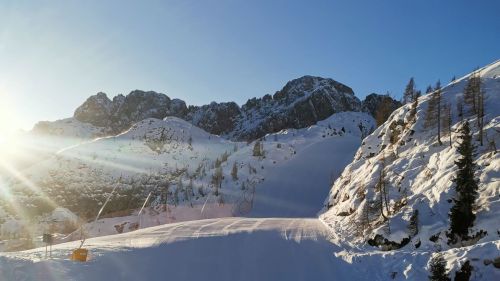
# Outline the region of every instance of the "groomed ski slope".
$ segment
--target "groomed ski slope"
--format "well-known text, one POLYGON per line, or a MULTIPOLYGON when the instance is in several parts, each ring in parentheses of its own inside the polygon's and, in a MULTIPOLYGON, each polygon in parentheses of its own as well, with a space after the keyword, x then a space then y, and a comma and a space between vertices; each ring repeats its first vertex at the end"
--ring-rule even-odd
POLYGON ((345 136, 341 138, 327 138, 316 143, 305 146, 296 157, 281 165, 266 169, 265 181, 257 186, 253 209, 248 215, 261 218, 228 218, 191 221, 157 226, 117 235, 104 236, 87 240, 85 247, 90 250, 91 261, 85 264, 70 261, 68 257, 71 251, 79 246, 80 241, 54 245, 52 259, 45 259, 45 247, 23 252, 0 254, 0 280, 162 280, 166 278, 170 280, 277 280, 324 280, 329 279, 346 280, 353 277, 353 272, 342 259, 335 257, 334 253, 342 249, 328 241, 328 230, 321 221, 314 217, 319 210, 330 186, 330 174, 337 176, 352 158, 361 138, 355 136, 345 136), (331 158, 339 159, 332 163, 331 158), (307 219, 298 217, 312 217, 307 219))
POLYGON ((305 147, 298 156, 270 170, 262 183, 257 186, 252 212, 248 215, 254 217, 316 217, 332 184, 331 180, 337 178, 343 170, 352 160, 355 152, 361 141, 359 137, 347 135, 340 138, 328 138, 320 142, 305 147))
POLYGON ((100 237, 87 240, 85 247, 90 250, 91 259, 88 263, 73 262, 68 259, 69 252, 80 245, 78 241, 53 246, 52 259, 45 259, 45 248, 40 248, 23 252, 0 255, 0 280, 190 280, 347 280, 356 276, 355 268, 348 267, 342 259, 335 258, 333 252, 340 250, 327 240, 328 236, 327 228, 317 219, 257 218, 224 218, 184 222, 153 227, 124 234, 100 237))

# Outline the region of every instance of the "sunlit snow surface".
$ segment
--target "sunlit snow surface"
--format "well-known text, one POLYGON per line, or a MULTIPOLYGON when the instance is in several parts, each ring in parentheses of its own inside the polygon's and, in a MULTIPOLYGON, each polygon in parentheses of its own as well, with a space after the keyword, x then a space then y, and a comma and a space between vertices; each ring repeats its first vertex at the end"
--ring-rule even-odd
MULTIPOLYGON (((348 146, 342 142, 352 135, 324 140, 322 134, 326 125, 321 123, 308 129, 284 131, 276 134, 279 141, 296 150, 297 154, 286 154, 278 149, 270 150, 265 161, 252 160, 255 167, 264 166, 259 172, 260 179, 252 215, 257 218, 224 218, 172 223, 143 229, 132 232, 89 239, 85 246, 90 250, 91 260, 84 264, 70 261, 67 256, 80 242, 72 242, 54 246, 52 259, 45 259, 45 249, 41 248, 23 252, 0 254, 0 280, 9 280, 428 280, 428 260, 436 251, 443 250, 453 280, 454 273, 468 259, 474 267, 471 280, 500 280, 500 270, 483 262, 487 259, 493 259, 500 256, 500 243, 498 236, 499 193, 500 163, 499 156, 480 148, 477 160, 481 179, 479 205, 475 230, 485 229, 489 235, 470 247, 449 248, 446 243, 444 233, 448 226, 449 199, 454 195, 451 183, 455 169, 456 151, 447 145, 447 137, 443 138, 444 146, 436 145, 435 132, 421 128, 429 96, 423 96, 420 101, 415 132, 405 144, 397 147, 389 145, 389 123, 407 116, 408 106, 396 110, 386 123, 369 136, 334 185, 325 203, 320 219, 285 218, 287 216, 310 216, 318 190, 307 189, 325 179, 318 180, 312 170, 322 163, 332 162, 328 168, 334 170, 343 164, 334 156, 344 152, 343 158, 348 157, 348 146), (418 236, 400 250, 382 251, 367 245, 363 238, 355 235, 355 221, 344 214, 361 209, 360 200, 356 196, 358 187, 376 182, 378 165, 376 160, 381 150, 398 155, 388 163, 388 178, 396 183, 402 174, 401 187, 408 190, 408 205, 391 218, 389 238, 397 242, 406 236, 409 214, 416 208, 420 214, 420 230, 418 236), (328 149, 328 140, 337 142, 338 147, 346 146, 344 150, 328 149), (319 157, 320 161, 314 162, 313 155, 324 151, 330 157, 319 157), (436 243, 429 241, 429 236, 441 233, 436 243), (301 160, 303 165, 311 165, 307 169, 299 170, 301 160), (421 242, 420 248, 414 247, 417 237, 421 242), (286 184, 276 185, 281 176, 286 184), (274 216, 283 218, 258 218, 265 216, 274 216)), ((500 76, 500 61, 482 69, 486 93, 486 133, 499 144, 500 76)), ((466 81, 461 78, 444 88, 443 100, 456 109, 456 98, 460 96, 466 81)), ((229 162, 248 158, 251 147, 243 147, 229 157, 229 162)), ((399 198, 394 188, 389 194, 392 203, 399 198)), ((271 134, 266 141, 268 146, 276 145, 271 134)), ((224 173, 229 177, 231 165, 223 165, 224 173)), ((454 111, 453 123, 456 130, 458 119, 454 111)), ((385 233, 382 226, 371 233, 385 233)), ((145 225, 154 225, 154 221, 146 219, 145 225)), ((92 144, 98 146, 111 139, 92 144)))

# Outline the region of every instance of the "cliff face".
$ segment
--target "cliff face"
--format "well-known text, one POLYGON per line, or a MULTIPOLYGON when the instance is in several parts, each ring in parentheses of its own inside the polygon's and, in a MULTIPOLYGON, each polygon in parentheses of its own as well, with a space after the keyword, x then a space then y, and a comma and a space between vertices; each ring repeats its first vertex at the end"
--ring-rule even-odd
POLYGON ((149 118, 153 118, 162 119, 167 116, 173 116, 183 118, 187 112, 187 107, 184 101, 176 99, 172 100, 166 95, 152 91, 144 92, 146 91, 135 90, 126 96, 120 95, 114 97, 112 101, 103 92, 90 97, 79 107, 75 110, 74 118, 82 122, 89 123, 98 127, 105 127, 108 133, 118 133, 129 128, 133 124, 139 121, 149 118))
MULTIPOLYGON (((241 107, 233 102, 212 103, 201 106, 187 106, 183 100, 173 99, 164 94, 151 91, 144 91, 136 90, 125 96, 120 94, 111 100, 103 93, 99 93, 88 98, 81 106, 76 109, 74 116, 75 121, 67 124, 76 124, 83 123, 90 124, 96 128, 97 136, 119 134, 130 128, 135 123, 150 118, 163 119, 167 117, 179 117, 212 134, 220 135, 235 140, 255 140, 268 134, 289 128, 305 128, 329 117, 333 114, 346 111, 367 112, 374 115, 377 106, 389 99, 393 109, 399 107, 400 103, 387 96, 371 94, 362 103, 355 95, 351 88, 332 79, 310 76, 304 76, 290 81, 280 90, 273 95, 266 95, 260 98, 251 98, 241 107)), ((50 123, 44 122, 35 127, 36 131, 52 132, 50 123)), ((54 126, 60 126, 59 123, 54 122, 54 126)))

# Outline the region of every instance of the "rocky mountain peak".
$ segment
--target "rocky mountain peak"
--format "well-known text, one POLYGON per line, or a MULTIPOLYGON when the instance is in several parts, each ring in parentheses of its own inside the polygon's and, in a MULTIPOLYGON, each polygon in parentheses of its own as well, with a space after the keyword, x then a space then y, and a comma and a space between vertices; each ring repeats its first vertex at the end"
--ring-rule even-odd
POLYGON ((174 116, 182 118, 187 114, 187 108, 186 103, 178 99, 172 100, 164 94, 151 91, 135 90, 125 96, 120 94, 114 97, 112 101, 103 93, 99 93, 91 97, 75 111, 74 118, 82 122, 89 123, 98 127, 105 127, 108 133, 118 133, 128 128, 133 124, 144 119, 151 118, 163 119, 167 116, 174 116))
POLYGON ((377 109, 379 108, 381 104, 386 103, 390 105, 391 111, 393 111, 400 107, 402 105, 400 101, 394 99, 388 95, 383 95, 375 93, 366 96, 362 103, 362 111, 370 114, 375 117, 377 109))
POLYGON ((355 96, 353 90, 349 87, 332 79, 306 75, 286 83, 284 87, 273 95, 269 94, 259 98, 251 98, 241 107, 233 102, 212 103, 201 106, 187 106, 185 102, 179 99, 171 99, 167 95, 151 91, 134 90, 125 96, 120 94, 114 97, 112 101, 103 93, 99 93, 91 97, 75 111, 74 118, 81 122, 88 123, 103 128, 104 134, 114 134, 122 132, 137 122, 149 118, 163 119, 169 116, 181 118, 213 134, 222 135, 237 140, 253 140, 274 132, 289 128, 304 128, 327 118, 335 113, 347 111, 365 111, 373 115, 376 107, 383 101, 389 98, 395 109, 401 105, 390 97, 374 94, 368 96, 363 103, 355 96))
POLYGON ((306 76, 301 77, 290 81, 284 86, 282 90, 277 92, 273 97, 276 100, 289 99, 287 100, 305 96, 316 93, 325 91, 330 92, 346 93, 354 96, 354 92, 351 88, 332 79, 306 75, 306 76))
POLYGON ((79 107, 75 110, 74 117, 82 122, 89 123, 93 124, 93 125, 102 127, 107 125, 110 116, 113 103, 107 96, 104 92, 100 92, 90 97, 79 107))

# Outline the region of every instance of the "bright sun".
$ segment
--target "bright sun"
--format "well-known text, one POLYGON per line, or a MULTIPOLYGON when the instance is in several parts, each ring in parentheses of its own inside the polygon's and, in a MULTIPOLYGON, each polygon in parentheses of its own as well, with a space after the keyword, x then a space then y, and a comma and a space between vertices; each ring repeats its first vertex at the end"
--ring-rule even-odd
POLYGON ((15 117, 11 110, 9 110, 4 106, 0 106, 0 151, 6 151, 15 143, 14 139, 16 132, 20 131, 20 126, 18 122, 19 119, 15 117))

